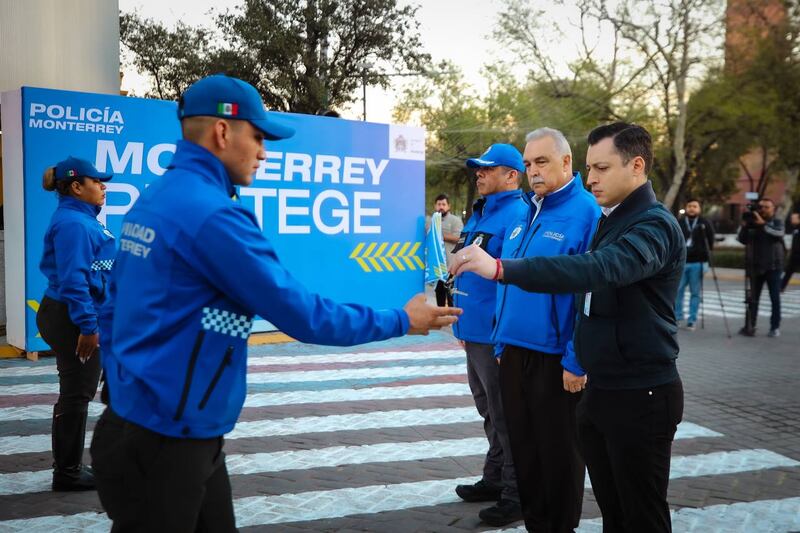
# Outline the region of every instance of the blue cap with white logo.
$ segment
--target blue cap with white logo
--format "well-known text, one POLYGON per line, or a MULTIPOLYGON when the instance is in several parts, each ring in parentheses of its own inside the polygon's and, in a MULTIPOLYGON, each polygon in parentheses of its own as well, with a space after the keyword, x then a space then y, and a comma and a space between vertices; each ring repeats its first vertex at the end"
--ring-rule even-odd
POLYGON ((114 175, 110 174, 100 173, 91 162, 70 156, 70 157, 58 163, 55 168, 55 180, 70 180, 85 177, 105 182, 111 180, 114 175))
POLYGON ((498 143, 490 146, 480 157, 468 159, 465 164, 471 168, 505 166, 517 170, 521 173, 525 173, 525 168, 521 154, 515 147, 509 144, 504 144, 498 143))
POLYGON ((255 87, 239 79, 219 74, 203 78, 196 82, 186 89, 180 99, 178 114, 180 119, 196 116, 208 116, 240 120, 246 120, 263 133, 268 140, 277 140, 291 137, 295 132, 293 128, 280 124, 272 118, 268 117, 261 97, 255 87))

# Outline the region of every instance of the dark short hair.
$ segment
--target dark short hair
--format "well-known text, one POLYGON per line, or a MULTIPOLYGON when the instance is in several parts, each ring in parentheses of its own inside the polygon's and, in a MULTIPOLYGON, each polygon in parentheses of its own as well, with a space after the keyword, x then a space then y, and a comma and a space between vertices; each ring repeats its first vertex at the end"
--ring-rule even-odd
POLYGON ((435 197, 434 202, 434 203, 440 201, 440 200, 444 200, 448 202, 449 205, 449 198, 447 194, 442 193, 435 197))
POLYGON ((645 165, 645 175, 652 169, 653 162, 652 139, 648 131, 640 126, 624 122, 616 122, 597 127, 588 134, 588 145, 594 145, 606 138, 612 138, 614 147, 621 156, 625 165, 634 158, 638 156, 643 158, 645 165))
POLYGON ((776 206, 776 202, 772 199, 768 197, 763 197, 759 199, 757 203, 760 203, 765 201, 770 203, 774 206, 776 206))
POLYGON ((692 202, 696 202, 697 203, 702 207, 702 201, 698 198, 694 197, 690 197, 692 198, 687 199, 685 203, 687 204, 692 202))

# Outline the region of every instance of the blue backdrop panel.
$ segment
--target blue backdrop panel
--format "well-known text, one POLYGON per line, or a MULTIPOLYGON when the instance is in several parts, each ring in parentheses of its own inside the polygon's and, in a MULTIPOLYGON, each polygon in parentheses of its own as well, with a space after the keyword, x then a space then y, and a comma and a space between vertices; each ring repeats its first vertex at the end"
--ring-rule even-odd
MULTIPOLYGON (((252 186, 238 190, 243 204, 255 212, 265 234, 274 244, 283 263, 308 287, 338 301, 356 302, 381 307, 400 306, 422 288, 424 271, 423 229, 424 201, 424 131, 414 128, 294 114, 274 113, 275 118, 293 126, 298 133, 288 140, 266 142, 268 157, 257 173, 252 186)), ((40 187, 43 170, 70 155, 93 161, 99 170, 115 173, 109 185, 107 203, 99 217, 115 235, 119 235, 122 219, 141 191, 165 172, 181 133, 175 102, 31 88, 22 88, 25 226, 26 350, 47 349, 36 328, 35 313, 47 282, 38 269, 43 247, 43 237, 58 199, 40 187)))

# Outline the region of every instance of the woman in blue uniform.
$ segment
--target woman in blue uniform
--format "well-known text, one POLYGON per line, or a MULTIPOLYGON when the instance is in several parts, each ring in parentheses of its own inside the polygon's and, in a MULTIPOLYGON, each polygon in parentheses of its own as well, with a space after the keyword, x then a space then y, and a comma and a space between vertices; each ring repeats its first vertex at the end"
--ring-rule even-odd
POLYGON ((115 256, 114 236, 96 218, 105 202, 107 181, 113 176, 99 173, 90 162, 71 157, 44 171, 43 189, 58 193, 58 206, 46 232, 40 269, 49 282, 37 314, 37 325, 43 338, 56 353, 60 392, 53 414, 52 437, 54 468, 52 487, 54 491, 94 490, 94 477, 91 469, 81 464, 89 404, 96 394, 101 369, 98 351, 100 344, 97 320, 97 313, 107 294, 107 281, 115 256))

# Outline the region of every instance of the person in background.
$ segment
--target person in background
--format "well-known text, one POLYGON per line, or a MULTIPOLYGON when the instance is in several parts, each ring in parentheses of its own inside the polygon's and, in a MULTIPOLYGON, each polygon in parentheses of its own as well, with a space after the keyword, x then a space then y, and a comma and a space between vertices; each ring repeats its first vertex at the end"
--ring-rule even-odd
POLYGON ((89 401, 94 398, 100 377, 98 310, 107 298, 108 276, 114 262, 115 238, 96 218, 105 202, 105 183, 113 176, 98 172, 90 162, 70 156, 44 172, 43 189, 57 192, 58 205, 44 236, 44 252, 39 267, 49 284, 36 314, 36 322, 43 339, 55 351, 59 382, 59 397, 54 407, 52 425, 52 441, 54 465, 52 487, 54 491, 92 490, 96 487, 92 469, 82 464, 89 401))
POLYGON ((683 313, 685 289, 688 285, 690 292, 690 301, 688 318, 685 327, 692 332, 695 328, 699 306, 701 300, 702 278, 708 267, 709 257, 714 244, 714 232, 712 224, 706 219, 701 216, 702 206, 700 200, 694 198, 687 201, 684 216, 679 218, 679 223, 685 238, 687 251, 686 262, 679 286, 675 306, 676 320, 680 323, 683 319, 683 313))
POLYGON ((785 261, 784 225, 783 221, 775 216, 776 207, 774 201, 769 198, 761 198, 758 203, 758 208, 753 213, 752 223, 743 220, 736 239, 743 244, 752 246, 753 267, 752 278, 752 319, 751 330, 745 326, 738 333, 747 336, 754 336, 761 292, 766 282, 768 288, 771 304, 770 330, 767 337, 780 337, 781 307, 780 297, 781 279, 785 261))
MULTIPOLYGON (((462 220, 459 216, 450 213, 450 208, 449 197, 443 193, 437 196, 434 201, 434 211, 440 213, 442 217, 442 230, 445 249, 446 263, 447 261, 448 269, 452 261, 452 252, 458 242, 464 226, 462 220)), ((437 305, 441 307, 446 306, 452 307, 454 305, 453 298, 446 286, 445 282, 440 280, 435 287, 435 292, 437 305)))
MULTIPOLYGON (((489 448, 485 458, 482 477, 476 484, 456 486, 456 492, 460 498, 468 502, 491 501, 494 505, 480 511, 479 517, 491 526, 502 526, 522 518, 507 425, 503 412, 500 382, 500 369, 496 362, 492 337, 495 319, 497 284, 473 274, 466 274, 456 280, 455 305, 465 310, 459 322, 453 326, 454 335, 462 342, 466 352, 468 381, 476 407, 483 420, 489 448)), ((493 144, 482 156, 466 160, 466 166, 475 169, 477 189, 480 197, 473 206, 472 216, 467 222, 455 251, 472 244, 478 245, 493 257, 500 257, 507 228, 527 213, 527 206, 521 199, 520 180, 525 168, 521 154, 514 146, 507 144, 493 144)))
POLYGON ((794 202, 793 210, 788 215, 786 223, 787 230, 792 231, 792 241, 789 259, 786 266, 781 284, 781 292, 785 291, 791 279, 792 275, 800 269, 800 200, 794 202))

